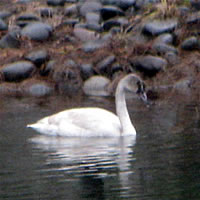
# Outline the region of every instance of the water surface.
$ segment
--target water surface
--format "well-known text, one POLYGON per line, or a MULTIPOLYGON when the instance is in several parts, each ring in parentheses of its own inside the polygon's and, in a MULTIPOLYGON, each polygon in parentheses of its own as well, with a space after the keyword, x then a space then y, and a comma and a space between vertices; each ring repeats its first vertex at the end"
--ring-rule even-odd
POLYGON ((136 138, 129 137, 125 138, 60 138, 42 136, 30 129, 26 128, 26 124, 35 122, 42 117, 55 113, 64 109, 80 106, 97 106, 114 111, 115 109, 113 98, 85 98, 49 97, 44 99, 22 98, 23 99, 9 98, 3 98, 0 102, 0 199, 45 199, 70 199, 74 200, 87 199, 97 199, 101 200, 108 199, 166 200, 193 200, 200 199, 200 127, 199 112, 200 108, 197 102, 190 101, 183 103, 172 101, 163 103, 158 102, 154 105, 146 106, 141 102, 136 99, 129 99, 128 102, 131 118, 134 123, 138 133, 136 138))

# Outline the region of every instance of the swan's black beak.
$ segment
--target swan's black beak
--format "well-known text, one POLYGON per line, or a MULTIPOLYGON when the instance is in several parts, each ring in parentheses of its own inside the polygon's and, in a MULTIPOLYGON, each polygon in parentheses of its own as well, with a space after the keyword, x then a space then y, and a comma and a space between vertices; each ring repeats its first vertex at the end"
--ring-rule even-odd
POLYGON ((148 103, 147 100, 147 96, 145 90, 145 86, 143 82, 138 81, 137 83, 138 87, 137 93, 142 101, 146 103, 148 103))
POLYGON ((147 96, 145 92, 141 92, 143 93, 139 93, 139 96, 142 101, 146 103, 148 103, 148 101, 147 96))

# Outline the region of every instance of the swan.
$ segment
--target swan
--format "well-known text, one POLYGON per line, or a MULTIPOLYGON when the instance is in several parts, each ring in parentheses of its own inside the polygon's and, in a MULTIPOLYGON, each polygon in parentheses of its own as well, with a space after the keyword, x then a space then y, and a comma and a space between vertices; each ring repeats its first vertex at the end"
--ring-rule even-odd
POLYGON ((125 136, 136 135, 136 131, 134 127, 131 122, 127 108, 126 103, 125 95, 126 91, 133 92, 137 94, 145 101, 147 100, 144 84, 140 77, 135 74, 131 73, 122 78, 119 82, 116 89, 115 96, 116 111, 117 115, 111 112, 104 109, 95 107, 79 108, 69 109, 50 116, 48 116, 38 121, 34 124, 27 125, 27 127, 30 127, 34 129, 38 132, 42 134, 50 135, 55 136, 81 136, 85 137, 100 136, 106 136, 110 137, 121 136, 125 136))

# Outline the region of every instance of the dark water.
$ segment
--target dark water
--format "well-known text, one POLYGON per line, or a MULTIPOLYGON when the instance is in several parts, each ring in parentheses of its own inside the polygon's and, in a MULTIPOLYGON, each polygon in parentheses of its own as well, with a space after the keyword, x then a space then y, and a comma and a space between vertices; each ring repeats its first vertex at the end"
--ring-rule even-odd
POLYGON ((5 98, 0 100, 0 200, 33 199, 65 199, 69 200, 92 199, 97 199, 101 200, 108 199, 167 200, 200 200, 200 119, 199 117, 200 107, 197 102, 178 103, 171 101, 167 103, 157 103, 149 107, 134 99, 128 102, 131 118, 134 123, 138 133, 136 139, 132 138, 116 138, 112 139, 104 138, 62 138, 46 137, 38 135, 32 130, 25 128, 26 124, 34 122, 42 117, 64 109, 79 106, 99 106, 114 111, 114 104, 113 99, 89 98, 76 99, 76 98, 69 99, 65 97, 51 97, 43 99, 21 99, 5 98))

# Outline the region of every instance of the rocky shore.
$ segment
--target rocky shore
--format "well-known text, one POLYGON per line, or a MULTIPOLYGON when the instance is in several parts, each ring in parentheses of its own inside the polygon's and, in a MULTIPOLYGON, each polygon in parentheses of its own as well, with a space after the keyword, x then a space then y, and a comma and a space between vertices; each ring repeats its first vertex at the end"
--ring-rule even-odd
POLYGON ((139 74, 148 85, 147 89, 149 98, 159 98, 168 90, 191 95, 192 91, 197 94, 199 90, 200 70, 200 43, 199 36, 200 14, 200 0, 120 0, 1 0, 0 5, 0 95, 19 96, 32 96, 41 97, 54 94, 76 95, 81 94, 104 96, 112 95, 117 81, 125 74, 132 72, 139 74))

